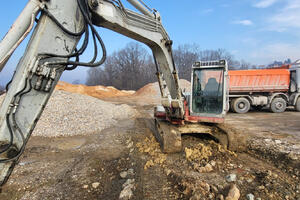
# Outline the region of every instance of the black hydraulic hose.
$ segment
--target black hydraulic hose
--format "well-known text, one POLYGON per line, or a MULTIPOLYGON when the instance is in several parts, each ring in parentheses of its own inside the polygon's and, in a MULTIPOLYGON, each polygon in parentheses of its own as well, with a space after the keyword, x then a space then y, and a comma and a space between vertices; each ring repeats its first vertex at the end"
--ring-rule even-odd
MULTIPOLYGON (((88 4, 85 0, 83 5, 81 0, 77 0, 78 4, 79 7, 85 20, 86 24, 88 24, 91 29, 94 42, 94 56, 91 61, 87 62, 81 62, 77 61, 78 59, 75 61, 59 62, 50 62, 47 64, 52 65, 73 65, 73 67, 67 68, 68 70, 78 67, 76 66, 93 67, 97 67, 101 65, 105 62, 107 53, 106 50, 104 43, 102 39, 94 27, 90 19, 90 16, 88 16, 89 11, 87 6, 88 4), (97 39, 102 49, 102 57, 99 61, 95 62, 96 59, 98 54, 97 45, 96 39, 97 39)), ((83 46, 85 48, 81 48, 79 51, 69 55, 65 55, 45 54, 40 54, 40 56, 59 57, 64 57, 68 58, 76 56, 81 55, 86 48, 88 41, 88 28, 86 28, 86 32, 85 33, 86 35, 83 46), (83 51, 80 50, 83 49, 83 51)), ((56 19, 57 22, 54 23, 59 23, 56 19)))
MULTIPOLYGON (((29 136, 26 137, 28 138, 25 138, 23 133, 17 124, 16 122, 16 124, 17 128, 22 138, 22 141, 23 143, 20 150, 17 155, 16 154, 13 158, 5 159, 0 160, 0 163, 4 163, 16 160, 21 156, 25 149, 26 143, 28 142, 29 138, 29 136)), ((7 114, 6 117, 6 121, 10 134, 11 137, 10 142, 10 146, 8 147, 6 151, 11 147, 13 143, 13 131, 9 121, 9 115, 11 114, 7 114)), ((28 93, 32 90, 32 84, 30 79, 29 81, 29 88, 26 92, 23 92, 26 89, 25 87, 23 91, 21 91, 24 93, 20 94, 20 98, 24 95, 28 93)), ((14 113, 13 120, 16 121, 14 113)), ((26 81, 26 86, 27 84, 27 79, 26 81)), ((5 151, 1 152, 1 153, 5 152, 5 151)), ((16 95, 15 96, 16 98, 16 95)))
POLYGON ((58 54, 45 53, 39 54, 39 56, 56 57, 66 58, 75 57, 83 54, 83 53, 86 49, 88 45, 89 37, 89 30, 87 26, 85 24, 85 37, 82 45, 79 50, 74 53, 67 55, 56 55, 58 54))
POLYGON ((76 33, 72 32, 67 29, 52 15, 48 10, 44 8, 44 9, 41 10, 52 20, 59 26, 59 28, 63 29, 62 30, 70 35, 75 36, 81 36, 85 31, 84 27, 80 32, 76 33))
MULTIPOLYGON (((6 123, 10 134, 10 138, 9 143, 4 149, 0 150, 0 154, 1 154, 9 150, 9 149, 13 144, 14 136, 13 138, 13 133, 12 129, 10 125, 9 118, 10 114, 6 114, 6 123)), ((1 159, 0 162, 2 161, 1 159)))
MULTIPOLYGON (((75 69, 79 66, 77 65, 73 65, 70 67, 66 66, 65 69, 65 70, 70 71, 75 69)), ((76 57, 76 62, 79 62, 80 59, 78 54, 76 57)), ((77 51, 77 49, 74 50, 77 51)))
MULTIPOLYGON (((1 154, 7 151, 13 144, 13 142, 14 138, 13 133, 9 120, 10 113, 7 113, 6 116, 6 122, 9 130, 10 136, 10 138, 8 146, 7 145, 4 149, 0 150, 0 154, 1 154)), ((27 79, 28 81, 27 77, 25 80, 25 84, 23 88, 19 92, 14 95, 13 100, 14 98, 13 103, 18 95, 19 95, 26 89, 27 85, 27 79)), ((10 109, 12 109, 11 107, 10 109)))

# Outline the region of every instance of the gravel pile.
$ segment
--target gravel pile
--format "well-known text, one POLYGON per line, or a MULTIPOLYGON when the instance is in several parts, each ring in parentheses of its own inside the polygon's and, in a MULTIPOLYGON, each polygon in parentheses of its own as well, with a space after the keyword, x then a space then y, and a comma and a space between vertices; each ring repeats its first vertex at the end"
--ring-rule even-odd
MULTIPOLYGON (((55 91, 51 97, 33 133, 36 136, 54 137, 61 136, 71 136, 76 135, 91 134, 112 126, 118 123, 119 120, 133 118, 136 113, 136 110, 126 104, 118 105, 110 103, 88 96, 61 91, 55 91)), ((3 101, 3 94, 0 98, 0 103, 3 101)))

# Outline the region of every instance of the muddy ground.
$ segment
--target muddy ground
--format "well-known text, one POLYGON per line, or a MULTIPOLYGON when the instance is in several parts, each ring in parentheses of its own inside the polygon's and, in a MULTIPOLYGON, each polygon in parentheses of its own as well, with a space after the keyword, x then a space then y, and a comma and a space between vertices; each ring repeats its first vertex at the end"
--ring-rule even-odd
POLYGON ((292 151, 285 151, 290 141, 295 146, 295 152, 299 143, 300 126, 295 120, 300 119, 300 114, 293 111, 275 115, 268 112, 259 113, 253 112, 244 115, 228 114, 227 124, 249 136, 246 152, 233 152, 225 149, 208 136, 190 135, 183 136, 183 149, 181 153, 173 154, 163 154, 153 136, 152 127, 152 106, 138 105, 129 103, 139 111, 134 120, 123 120, 116 126, 92 134, 81 136, 52 138, 36 137, 31 138, 25 152, 7 184, 2 189, 0 200, 23 199, 117 199, 123 195, 135 200, 150 199, 225 199, 231 186, 235 184, 239 190, 241 199, 251 198, 276 200, 283 199, 300 199, 300 182, 299 177, 300 163, 296 153, 291 156, 292 151))

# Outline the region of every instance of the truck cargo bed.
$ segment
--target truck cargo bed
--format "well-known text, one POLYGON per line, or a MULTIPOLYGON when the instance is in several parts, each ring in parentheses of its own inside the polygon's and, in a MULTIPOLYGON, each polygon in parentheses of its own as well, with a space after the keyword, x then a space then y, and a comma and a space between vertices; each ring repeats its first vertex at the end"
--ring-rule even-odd
POLYGON ((229 90, 231 94, 233 93, 266 92, 286 92, 289 90, 290 80, 290 73, 288 69, 261 69, 257 70, 243 70, 229 71, 230 84, 229 85, 229 90))

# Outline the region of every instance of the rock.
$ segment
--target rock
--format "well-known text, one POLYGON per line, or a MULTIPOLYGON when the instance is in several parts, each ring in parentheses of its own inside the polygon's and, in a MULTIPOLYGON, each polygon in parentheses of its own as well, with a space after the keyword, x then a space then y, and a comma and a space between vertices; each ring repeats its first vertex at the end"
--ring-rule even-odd
POLYGON ((274 173, 272 174, 273 178, 276 178, 274 179, 278 178, 278 175, 274 173))
POLYGON ((267 173, 268 176, 272 176, 272 171, 268 170, 267 173))
POLYGON ((123 188, 130 186, 130 187, 134 187, 134 185, 133 185, 135 181, 135 179, 128 179, 123 185, 122 184, 123 188))
POLYGON ((127 172, 129 176, 133 176, 135 173, 134 174, 134 169, 130 168, 127 172))
POLYGON ((120 173, 120 177, 124 179, 127 177, 128 173, 129 172, 124 171, 120 173))
POLYGON ((288 154, 288 158, 290 158, 290 159, 295 161, 298 160, 298 156, 293 152, 291 152, 288 154))
POLYGON ((254 200, 254 195, 250 193, 251 194, 247 194, 246 196, 247 200, 254 200))
POLYGON ((213 160, 209 162, 211 163, 210 164, 214 167, 216 166, 216 162, 213 160))
POLYGON ((131 149, 132 148, 134 143, 132 142, 130 142, 127 147, 129 149, 131 149))
POLYGON ((124 200, 128 200, 132 198, 133 194, 133 192, 131 188, 129 187, 125 187, 121 192, 119 196, 119 199, 124 200))
POLYGON ((221 194, 222 195, 218 195, 217 200, 224 200, 224 196, 221 194))
POLYGON ((211 184, 210 188, 212 192, 217 193, 218 193, 218 188, 216 186, 212 185, 211 184))
POLYGON ((238 188, 237 188, 235 184, 232 184, 228 194, 225 200, 238 200, 240 196, 240 192, 238 188))
POLYGON ((265 139, 264 141, 268 143, 269 143, 273 140, 269 139, 265 139))
POLYGON ((257 188, 260 190, 264 190, 265 188, 266 187, 262 185, 257 188))
POLYGON ((203 198, 203 197, 200 191, 196 191, 191 197, 189 200, 202 200, 203 198))
POLYGON ((211 164, 207 164, 203 167, 200 167, 199 170, 200 173, 207 173, 213 171, 213 168, 211 164))
POLYGON ((277 144, 281 144, 283 142, 280 140, 275 140, 276 145, 277 144))
POLYGON ((98 182, 96 182, 92 184, 92 187, 95 189, 99 187, 100 183, 98 182))
POLYGON ((131 199, 133 195, 133 191, 131 190, 135 189, 134 182, 135 184, 135 179, 129 179, 121 186, 123 186, 123 190, 121 192, 119 196, 119 199, 123 200, 127 200, 131 199))
POLYGON ((86 185, 85 185, 84 184, 83 189, 86 189, 90 186, 86 185))
POLYGON ((225 177, 225 178, 227 182, 235 182, 237 177, 236 174, 230 174, 225 177))
POLYGON ((251 178, 247 179, 248 184, 249 183, 252 183, 254 181, 252 180, 254 179, 251 178))
POLYGON ((165 169, 164 171, 167 176, 169 176, 169 173, 170 175, 172 171, 169 169, 165 169))

